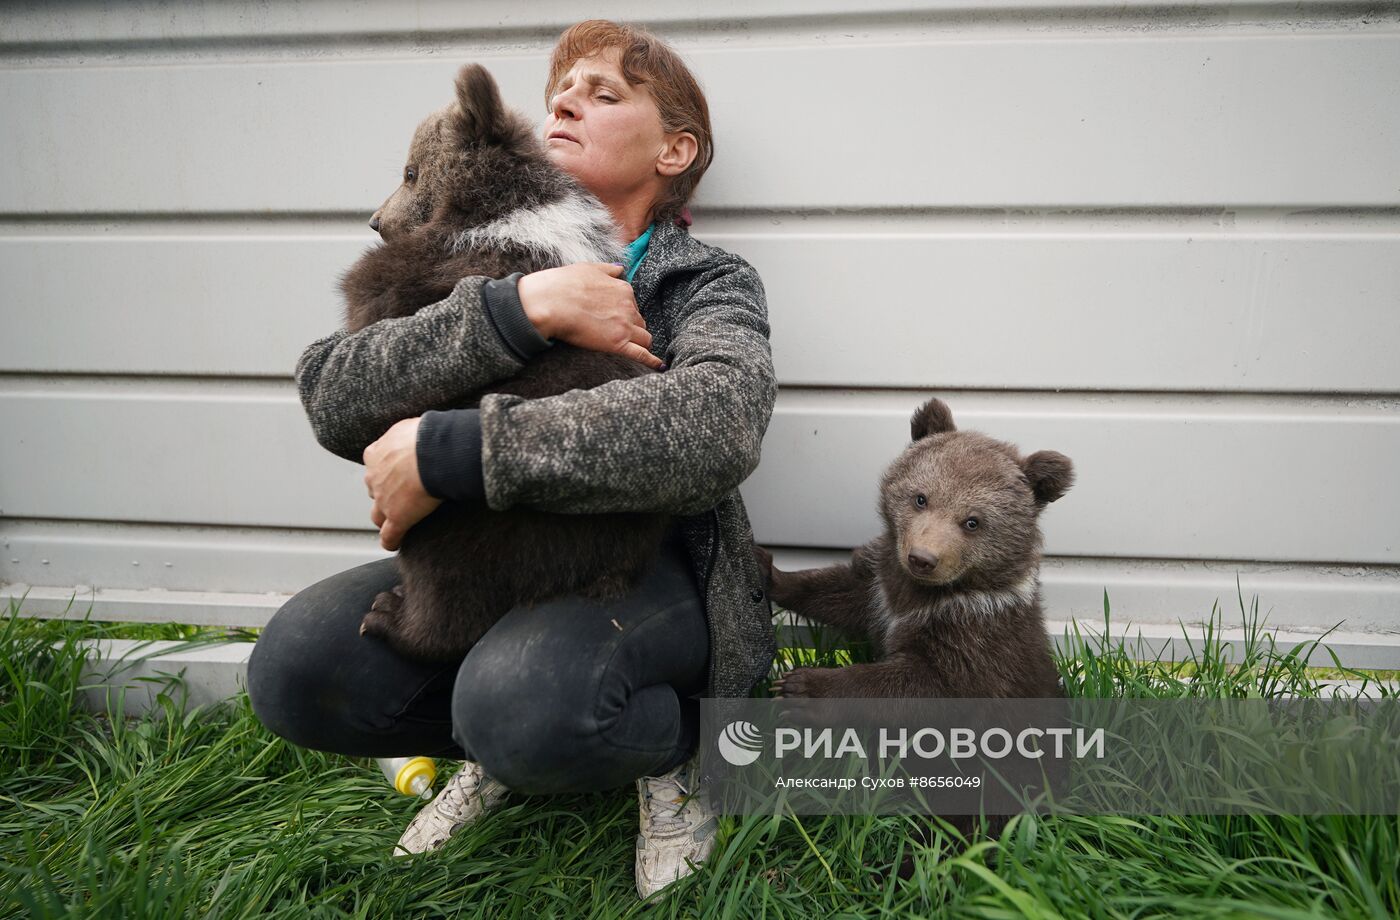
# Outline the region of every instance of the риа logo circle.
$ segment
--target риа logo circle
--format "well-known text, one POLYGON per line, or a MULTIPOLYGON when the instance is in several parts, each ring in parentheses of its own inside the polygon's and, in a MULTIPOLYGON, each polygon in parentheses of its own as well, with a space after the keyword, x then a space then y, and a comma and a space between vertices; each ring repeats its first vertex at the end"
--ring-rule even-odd
POLYGON ((762 739, 759 729, 751 722, 739 720, 728 724, 719 735, 717 746, 722 757, 730 764, 736 766, 745 766, 754 762, 759 756, 762 750, 762 739))

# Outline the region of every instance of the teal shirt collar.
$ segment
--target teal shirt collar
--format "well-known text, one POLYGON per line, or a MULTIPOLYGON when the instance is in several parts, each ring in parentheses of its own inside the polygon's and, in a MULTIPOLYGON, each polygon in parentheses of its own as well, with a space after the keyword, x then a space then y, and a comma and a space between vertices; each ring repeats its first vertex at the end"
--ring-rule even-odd
POLYGON ((656 225, 652 223, 637 239, 627 245, 625 252, 626 280, 631 283, 646 253, 652 232, 656 225))

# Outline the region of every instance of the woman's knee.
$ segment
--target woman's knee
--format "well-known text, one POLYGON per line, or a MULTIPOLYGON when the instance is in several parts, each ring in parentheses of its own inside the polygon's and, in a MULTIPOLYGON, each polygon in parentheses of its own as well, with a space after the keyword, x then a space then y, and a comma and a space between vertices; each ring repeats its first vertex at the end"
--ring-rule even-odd
POLYGON ((354 612, 368 609, 368 599, 383 581, 392 583, 393 573, 377 562, 338 574, 311 586, 289 599, 264 627, 252 651, 247 670, 247 690, 255 713, 271 732, 302 746, 324 749, 369 712, 359 713, 368 677, 380 668, 371 667, 373 648, 357 632, 354 612))
POLYGON ((294 743, 307 745, 313 726, 323 721, 324 714, 317 711, 317 702, 321 697, 316 663, 320 656, 315 638, 304 629, 303 605, 297 596, 285 603, 263 629, 251 652, 247 667, 246 687, 254 713, 269 731, 294 743))
POLYGON ((607 632, 618 638, 588 640, 561 627, 557 617, 542 623, 549 638, 534 635, 523 619, 494 626, 467 656, 458 672, 452 700, 453 736, 469 757, 513 790, 535 793, 564 793, 609 789, 656 770, 674 757, 680 730, 680 700, 675 688, 663 682, 637 686, 635 670, 624 666, 622 634, 609 624, 607 632))
POLYGON ((578 759, 587 739, 596 733, 595 708, 597 689, 582 678, 578 670, 562 663, 546 676, 518 659, 513 667, 497 655, 484 655, 472 660, 477 645, 459 672, 453 695, 452 710, 454 737, 472 759, 513 790, 535 793, 578 791, 578 759))

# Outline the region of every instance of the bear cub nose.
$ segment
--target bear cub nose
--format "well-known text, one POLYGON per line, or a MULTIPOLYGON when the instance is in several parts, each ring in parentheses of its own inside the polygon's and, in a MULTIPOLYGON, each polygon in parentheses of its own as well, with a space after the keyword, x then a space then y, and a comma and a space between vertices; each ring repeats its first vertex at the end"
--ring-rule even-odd
POLYGON ((930 573, 937 567, 938 557, 924 550, 915 548, 909 552, 908 561, 911 571, 918 575, 926 575, 930 573))
POLYGON ((380 228, 380 221, 377 215, 370 220, 369 225, 374 232, 378 232, 380 228))

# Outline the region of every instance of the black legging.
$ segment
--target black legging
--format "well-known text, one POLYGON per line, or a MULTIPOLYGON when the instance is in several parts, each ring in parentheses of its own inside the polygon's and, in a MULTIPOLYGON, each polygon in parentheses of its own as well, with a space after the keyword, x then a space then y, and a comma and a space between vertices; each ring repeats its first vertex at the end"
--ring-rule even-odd
POLYGON ((393 559, 378 560, 327 578, 295 595, 274 615, 256 643, 248 667, 248 690, 255 712, 267 728, 299 746, 349 755, 377 757, 421 754, 474 760, 508 787, 525 793, 599 791, 671 769, 694 753, 698 739, 698 694, 706 684, 709 643, 703 604, 685 550, 673 530, 656 563, 629 596, 607 603, 571 596, 508 612, 457 664, 427 664, 402 658, 378 640, 358 635, 360 621, 375 596, 398 582, 393 559))

